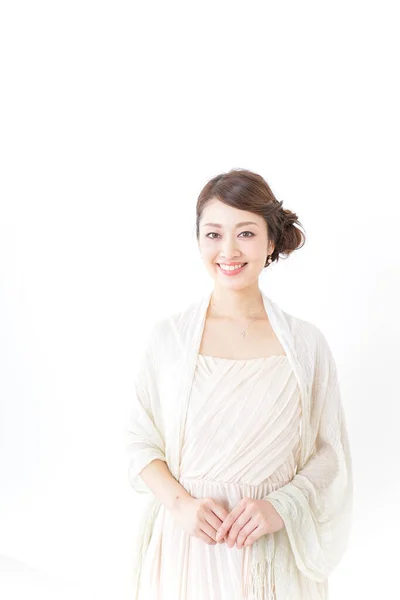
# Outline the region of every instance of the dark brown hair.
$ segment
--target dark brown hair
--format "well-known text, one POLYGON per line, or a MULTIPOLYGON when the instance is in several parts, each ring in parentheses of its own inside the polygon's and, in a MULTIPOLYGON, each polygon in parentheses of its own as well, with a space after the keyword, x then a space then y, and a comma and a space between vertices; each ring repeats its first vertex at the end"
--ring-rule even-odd
POLYGON ((283 201, 278 201, 267 183, 260 175, 245 169, 238 168, 214 177, 204 186, 198 198, 196 208, 196 236, 199 240, 199 224, 204 208, 210 200, 217 199, 229 206, 254 213, 263 217, 267 225, 268 238, 276 245, 272 257, 272 261, 279 261, 279 255, 286 257, 295 250, 302 247, 306 241, 304 233, 294 225, 302 227, 295 212, 282 208, 283 201))

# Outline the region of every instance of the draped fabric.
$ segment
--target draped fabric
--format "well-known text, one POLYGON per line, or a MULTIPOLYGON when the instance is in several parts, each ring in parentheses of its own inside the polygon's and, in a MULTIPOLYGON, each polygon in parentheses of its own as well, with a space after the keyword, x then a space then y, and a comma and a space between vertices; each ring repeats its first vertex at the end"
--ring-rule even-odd
POLYGON ((179 584, 179 593, 158 597, 191 600, 196 597, 184 591, 190 583, 185 575, 194 572, 184 563, 185 557, 202 556, 196 564, 202 565, 195 589, 202 590, 212 580, 220 591, 215 600, 233 598, 221 571, 212 570, 210 557, 212 552, 220 558, 212 564, 229 566, 229 573, 238 573, 239 556, 241 561, 240 593, 235 587, 237 597, 244 600, 328 599, 328 578, 345 552, 349 539, 352 509, 352 471, 349 445, 335 362, 325 337, 317 327, 284 311, 261 291, 268 318, 286 354, 282 357, 253 359, 247 361, 219 360, 198 354, 210 294, 181 311, 158 321, 151 331, 135 376, 135 395, 127 434, 130 481, 135 491, 148 494, 149 503, 139 536, 137 559, 134 566, 135 598, 142 600, 140 588, 145 589, 149 573, 157 574, 164 583, 164 588, 179 584), (277 533, 264 535, 248 548, 230 549, 221 544, 210 546, 199 540, 186 538, 141 479, 140 471, 155 458, 165 459, 173 476, 193 495, 205 493, 225 501, 230 511, 244 494, 270 501, 283 519, 285 527, 277 533), (178 540, 180 559, 175 558, 175 577, 163 577, 168 562, 168 540, 178 540), (229 396, 223 391, 236 381, 237 389, 255 389, 246 395, 252 402, 252 411, 247 411, 240 393, 229 396), (232 425, 230 434, 220 425, 223 412, 232 425), (224 438, 227 447, 224 457, 216 451, 224 438), (276 383, 274 395, 269 390, 268 381, 276 383), (232 412, 223 411, 229 401, 233 402, 232 412), (278 412, 276 402, 287 408, 278 412), (293 402, 297 390, 299 403, 293 402), (284 373, 289 376, 283 386, 284 373))
MULTIPOLYGON (((292 479, 298 457, 299 440, 299 427, 301 408, 297 383, 286 356, 275 356, 246 360, 233 360, 199 354, 189 405, 182 452, 180 483, 195 498, 211 497, 219 501, 230 512, 244 496, 260 499, 292 479)), ((169 598, 177 600, 241 600, 251 584, 248 568, 249 548, 229 548, 226 544, 208 545, 202 540, 190 536, 176 525, 169 513, 162 507, 157 518, 141 576, 140 600, 165 600, 169 598)))

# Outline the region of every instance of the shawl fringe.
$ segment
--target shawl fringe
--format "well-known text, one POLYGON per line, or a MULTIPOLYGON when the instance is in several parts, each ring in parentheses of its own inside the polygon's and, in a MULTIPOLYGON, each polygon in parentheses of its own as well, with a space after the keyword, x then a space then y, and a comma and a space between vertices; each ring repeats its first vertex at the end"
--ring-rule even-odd
POLYGON ((250 569, 248 569, 248 577, 245 583, 244 596, 245 600, 276 600, 274 577, 274 565, 275 543, 273 534, 267 534, 258 540, 249 548, 251 564, 250 569))

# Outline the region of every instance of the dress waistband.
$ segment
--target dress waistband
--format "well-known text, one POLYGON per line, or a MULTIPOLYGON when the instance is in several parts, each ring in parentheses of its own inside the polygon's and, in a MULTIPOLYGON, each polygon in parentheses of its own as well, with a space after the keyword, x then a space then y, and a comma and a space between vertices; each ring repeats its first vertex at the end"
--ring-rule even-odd
POLYGON ((225 495, 230 493, 228 492, 236 493, 240 492, 240 495, 256 499, 261 499, 270 493, 282 487, 291 481, 296 473, 288 469, 283 469, 262 482, 255 485, 242 482, 228 482, 221 480, 202 478, 198 478, 186 477, 184 474, 179 477, 179 483, 190 493, 197 497, 197 493, 201 495, 211 495, 211 493, 218 495, 225 495))

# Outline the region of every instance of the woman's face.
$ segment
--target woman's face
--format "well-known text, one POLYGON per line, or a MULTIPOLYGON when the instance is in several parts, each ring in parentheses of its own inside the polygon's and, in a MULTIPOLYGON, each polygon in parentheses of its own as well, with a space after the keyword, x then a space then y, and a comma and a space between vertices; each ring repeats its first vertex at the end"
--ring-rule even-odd
POLYGON ((231 207, 216 199, 211 199, 204 209, 199 224, 199 234, 198 245, 202 259, 206 268, 216 283, 222 283, 231 287, 244 287, 255 282, 264 268, 267 255, 272 254, 274 246, 268 239, 266 222, 262 217, 250 212, 231 207), (232 263, 248 263, 237 271, 224 271, 219 265, 225 265, 232 263))

